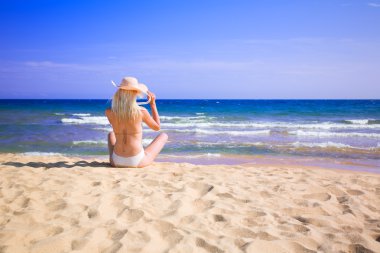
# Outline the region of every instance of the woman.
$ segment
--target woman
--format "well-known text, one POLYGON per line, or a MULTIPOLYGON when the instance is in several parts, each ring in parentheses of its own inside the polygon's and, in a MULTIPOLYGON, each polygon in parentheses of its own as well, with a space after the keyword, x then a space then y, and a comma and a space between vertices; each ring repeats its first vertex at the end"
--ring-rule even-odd
POLYGON ((162 149, 168 138, 167 134, 161 133, 144 149, 142 145, 142 121, 151 128, 156 131, 160 130, 160 120, 155 101, 156 97, 152 92, 149 92, 146 86, 138 83, 137 79, 132 77, 125 77, 114 95, 112 102, 112 108, 105 111, 107 117, 114 130, 108 134, 108 145, 111 165, 115 167, 144 167, 151 164, 162 149), (150 104, 153 118, 145 108, 138 105, 135 98, 142 93, 146 93, 150 99, 150 104))

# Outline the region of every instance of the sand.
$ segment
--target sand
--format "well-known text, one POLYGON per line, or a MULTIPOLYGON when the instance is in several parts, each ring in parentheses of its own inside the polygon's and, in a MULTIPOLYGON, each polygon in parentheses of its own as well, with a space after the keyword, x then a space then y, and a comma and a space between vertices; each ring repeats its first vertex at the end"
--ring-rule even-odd
POLYGON ((380 252, 380 174, 286 165, 210 165, 204 166, 185 163, 157 163, 144 169, 132 169, 110 168, 105 160, 76 158, 59 156, 33 156, 9 154, 1 154, 0 162, 0 252, 155 252, 248 252, 380 252))

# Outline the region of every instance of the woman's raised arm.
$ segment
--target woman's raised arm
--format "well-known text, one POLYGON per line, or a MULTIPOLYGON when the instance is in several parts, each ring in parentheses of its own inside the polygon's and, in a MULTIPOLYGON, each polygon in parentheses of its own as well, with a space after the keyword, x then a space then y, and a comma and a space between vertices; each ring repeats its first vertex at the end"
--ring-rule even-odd
POLYGON ((155 101, 156 98, 154 93, 148 91, 148 96, 150 96, 150 104, 152 113, 152 117, 149 113, 144 107, 142 110, 142 120, 152 129, 156 131, 159 131, 160 129, 160 120, 158 112, 155 101))

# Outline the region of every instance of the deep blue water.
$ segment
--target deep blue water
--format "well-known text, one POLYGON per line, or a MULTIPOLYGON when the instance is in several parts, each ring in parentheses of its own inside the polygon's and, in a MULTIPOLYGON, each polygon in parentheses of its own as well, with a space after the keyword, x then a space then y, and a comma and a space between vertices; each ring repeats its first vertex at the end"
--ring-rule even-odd
MULTIPOLYGON (((161 117, 162 131, 168 133, 170 141, 163 150, 163 155, 169 156, 218 157, 225 155, 255 155, 259 154, 326 157, 379 160, 380 156, 380 100, 157 100, 157 106, 161 117)), ((106 134, 111 130, 103 111, 110 106, 110 101, 104 100, 0 100, 0 152, 30 152, 59 153, 79 155, 107 155, 106 134)), ((146 145, 158 134, 145 128, 143 145, 146 145)))

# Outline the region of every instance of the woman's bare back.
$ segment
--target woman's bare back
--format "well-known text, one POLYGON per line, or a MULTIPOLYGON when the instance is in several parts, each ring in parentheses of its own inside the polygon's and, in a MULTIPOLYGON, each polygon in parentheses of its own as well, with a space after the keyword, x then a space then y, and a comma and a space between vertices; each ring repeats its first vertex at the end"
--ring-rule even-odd
POLYGON ((127 157, 133 156, 137 154, 141 151, 142 147, 142 114, 135 120, 128 120, 122 121, 118 120, 114 112, 109 109, 105 112, 113 128, 116 139, 116 142, 114 148, 115 153, 120 156, 127 157))

